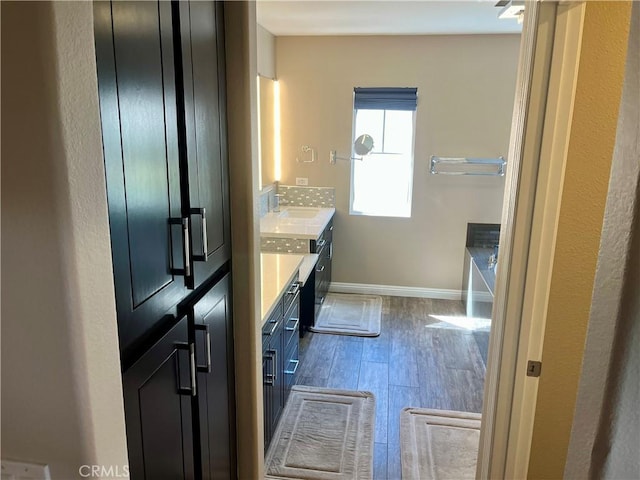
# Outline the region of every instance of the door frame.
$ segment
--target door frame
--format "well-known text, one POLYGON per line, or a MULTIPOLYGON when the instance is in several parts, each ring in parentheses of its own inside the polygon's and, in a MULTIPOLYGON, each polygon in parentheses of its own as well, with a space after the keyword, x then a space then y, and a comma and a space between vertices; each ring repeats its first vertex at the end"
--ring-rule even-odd
POLYGON ((509 154, 510 161, 504 198, 499 258, 500 267, 496 280, 496 289, 486 377, 476 478, 526 478, 528 467, 539 379, 526 375, 527 360, 541 360, 548 297, 566 151, 575 91, 585 6, 584 2, 540 2, 528 0, 522 36, 509 154))
MULTIPOLYGON (((527 471, 538 380, 524 376, 529 389, 527 398, 515 395, 525 373, 519 366, 537 346, 541 349, 544 327, 544 315, 524 317, 526 293, 535 289, 540 277, 549 273, 551 264, 545 253, 552 252, 539 233, 546 222, 534 216, 534 206, 541 207, 552 220, 559 207, 544 200, 553 198, 551 187, 542 192, 538 172, 545 172, 541 161, 542 135, 549 112, 547 106, 553 54, 556 49, 564 55, 560 41, 574 41, 580 32, 572 32, 563 39, 556 38, 556 20, 559 1, 526 0, 527 9, 522 33, 503 208, 499 258, 500 267, 497 277, 484 397, 478 457, 477 478, 507 478, 507 471, 527 471), (547 262, 535 262, 543 257, 547 262), (513 438, 522 440, 511 444, 513 438)), ((261 478, 264 473, 262 436, 262 413, 261 390, 260 333, 255 321, 259 311, 259 226, 257 222, 258 163, 256 92, 257 80, 255 2, 226 2, 229 8, 226 16, 228 60, 227 77, 243 82, 228 82, 228 94, 236 106, 229 114, 229 139, 230 157, 238 160, 230 162, 231 196, 233 247, 235 252, 244 252, 233 256, 234 282, 234 306, 236 310, 236 340, 252 347, 236 364, 238 399, 238 444, 246 447, 239 450, 239 476, 261 478), (246 141, 246 131, 251 132, 251 142, 246 141)), ((554 171, 546 174, 546 181, 557 178, 554 171)))

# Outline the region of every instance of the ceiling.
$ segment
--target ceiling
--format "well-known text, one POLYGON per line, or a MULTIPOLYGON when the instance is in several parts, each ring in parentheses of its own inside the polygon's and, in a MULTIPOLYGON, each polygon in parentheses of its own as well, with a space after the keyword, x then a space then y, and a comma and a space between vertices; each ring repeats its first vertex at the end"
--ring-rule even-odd
POLYGON ((281 0, 257 0, 257 18, 260 25, 276 36, 311 35, 402 35, 520 33, 522 28, 515 19, 497 19, 500 8, 495 6, 496 1, 474 0, 416 0, 412 1, 366 0, 299 0, 295 1, 281 0))

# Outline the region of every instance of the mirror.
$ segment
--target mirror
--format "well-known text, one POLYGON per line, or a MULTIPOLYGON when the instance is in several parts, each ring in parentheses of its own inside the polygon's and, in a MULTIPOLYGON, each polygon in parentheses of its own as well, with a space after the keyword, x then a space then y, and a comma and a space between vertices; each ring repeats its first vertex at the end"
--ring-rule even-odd
POLYGON ((374 142, 373 137, 367 134, 362 134, 355 140, 354 145, 354 151, 357 155, 362 156, 368 155, 372 151, 374 146, 374 142))
POLYGON ((367 134, 361 134, 355 141, 353 145, 353 152, 358 156, 354 157, 346 158, 338 156, 335 150, 330 150, 330 164, 335 164, 337 160, 343 160, 347 161, 356 160, 363 160, 363 157, 371 153, 374 147, 374 141, 373 137, 367 134))
POLYGON ((261 186, 265 187, 277 180, 276 175, 275 156, 274 151, 276 134, 274 120, 274 80, 263 76, 259 76, 258 81, 259 112, 260 146, 259 154, 260 158, 260 166, 261 186))

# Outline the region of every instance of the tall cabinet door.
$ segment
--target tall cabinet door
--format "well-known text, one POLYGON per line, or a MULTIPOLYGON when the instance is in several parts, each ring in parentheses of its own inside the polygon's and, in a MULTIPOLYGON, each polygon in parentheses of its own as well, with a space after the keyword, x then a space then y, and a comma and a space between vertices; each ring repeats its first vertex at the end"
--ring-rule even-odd
POLYGON ((171 5, 167 2, 135 1, 96 2, 94 9, 96 50, 104 152, 120 345, 124 366, 137 347, 149 340, 146 334, 175 311, 170 310, 185 296, 184 267, 184 238, 188 236, 188 221, 182 221, 178 143, 178 133, 171 5))
POLYGON ((188 321, 185 317, 131 366, 123 376, 126 424, 130 474, 132 479, 195 479, 193 441, 192 414, 192 395, 196 393, 194 380, 195 372, 195 360, 188 342, 188 321))
POLYGON ((233 358, 233 333, 231 311, 230 277, 228 273, 193 306, 192 313, 195 330, 195 337, 198 377, 198 424, 200 444, 200 459, 203 479, 230 479, 236 477, 235 424, 234 367, 233 358))
POLYGON ((197 2, 181 2, 173 7, 179 11, 182 60, 182 77, 184 93, 184 116, 186 139, 186 157, 183 161, 188 170, 188 194, 184 200, 191 220, 191 227, 194 280, 195 288, 224 264, 230 258, 230 224, 229 213, 227 141, 226 134, 226 102, 224 40, 222 2, 197 2))

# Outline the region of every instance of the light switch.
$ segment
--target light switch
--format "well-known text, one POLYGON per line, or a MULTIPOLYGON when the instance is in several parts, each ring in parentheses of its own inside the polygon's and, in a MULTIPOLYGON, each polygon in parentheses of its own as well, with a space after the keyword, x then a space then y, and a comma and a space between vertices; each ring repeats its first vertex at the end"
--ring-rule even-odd
POLYGON ((308 186, 308 178, 306 177, 296 177, 296 185, 299 186, 308 186))

